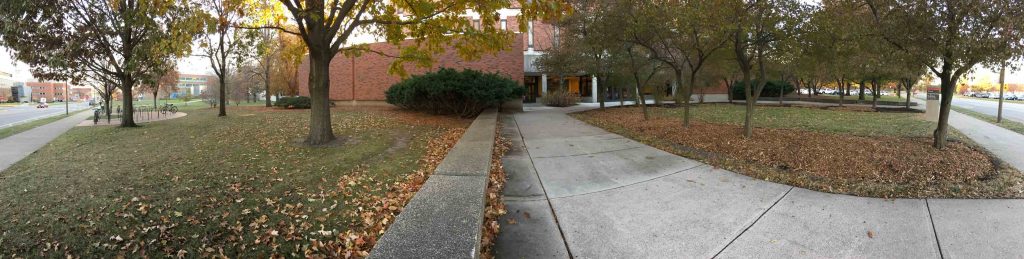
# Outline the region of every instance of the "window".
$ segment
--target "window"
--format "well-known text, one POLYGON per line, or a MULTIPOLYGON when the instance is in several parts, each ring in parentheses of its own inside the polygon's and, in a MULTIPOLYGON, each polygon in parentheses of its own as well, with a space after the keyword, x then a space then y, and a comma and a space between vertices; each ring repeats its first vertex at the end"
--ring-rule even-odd
POLYGON ((475 19, 472 24, 473 28, 478 29, 476 30, 482 29, 481 27, 481 23, 479 19, 475 19))
POLYGON ((507 30, 507 20, 505 19, 501 19, 500 22, 500 29, 503 30, 507 30))
POLYGON ((531 21, 529 21, 528 26, 528 48, 532 49, 534 46, 534 37, 533 22, 531 21))

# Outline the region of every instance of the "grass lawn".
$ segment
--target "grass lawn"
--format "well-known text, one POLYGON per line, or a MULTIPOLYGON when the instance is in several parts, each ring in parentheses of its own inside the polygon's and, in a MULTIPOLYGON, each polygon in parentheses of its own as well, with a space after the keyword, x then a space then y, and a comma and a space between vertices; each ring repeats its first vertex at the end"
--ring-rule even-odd
POLYGON ((69 115, 62 114, 42 119, 40 119, 29 122, 8 127, 0 129, 0 139, 2 139, 22 132, 44 125, 54 122, 67 117, 78 113, 79 112, 74 112, 69 115))
POLYGON ((363 256, 413 193, 469 124, 468 120, 383 109, 365 110, 337 108, 332 115, 335 132, 342 141, 332 147, 306 147, 298 144, 307 132, 309 111, 231 106, 226 117, 217 117, 215 108, 194 109, 185 118, 144 124, 140 128, 100 127, 77 127, 0 174, 0 255, 16 257, 65 257, 65 255, 92 257, 213 257, 221 254, 233 257, 343 257, 347 251, 363 256))
POLYGON ((1014 121, 1004 118, 1001 123, 997 123, 997 119, 996 116, 989 115, 953 105, 951 108, 956 111, 975 118, 988 122, 1000 127, 1016 132, 1020 134, 1024 134, 1024 123, 1014 121))
POLYGON ((864 196, 896 198, 946 197, 950 198, 1021 197, 1024 189, 1024 175, 1004 165, 954 131, 945 150, 932 149, 930 135, 936 124, 922 120, 922 113, 908 113, 861 111, 852 108, 784 107, 757 106, 754 118, 755 132, 752 138, 741 137, 745 106, 725 104, 705 104, 692 108, 692 124, 688 129, 681 126, 682 108, 652 108, 653 118, 645 122, 639 109, 632 107, 587 111, 573 116, 594 125, 676 154, 697 159, 756 178, 827 192, 864 196))

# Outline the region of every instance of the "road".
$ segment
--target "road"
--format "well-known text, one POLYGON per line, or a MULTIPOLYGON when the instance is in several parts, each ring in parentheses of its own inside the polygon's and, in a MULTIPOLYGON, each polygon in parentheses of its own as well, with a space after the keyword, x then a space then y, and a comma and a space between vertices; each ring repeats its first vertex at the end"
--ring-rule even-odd
MULTIPOLYGON (((65 107, 64 103, 51 103, 49 108, 36 108, 35 103, 31 104, 24 104, 19 106, 9 107, 0 107, 0 128, 4 128, 13 125, 45 117, 63 114, 65 111, 65 107)), ((70 111, 76 111, 88 108, 90 107, 86 103, 70 103, 70 111)))
MULTIPOLYGON (((993 101, 964 98, 958 96, 954 96, 953 101, 953 105, 993 116, 997 116, 998 106, 998 102, 994 98, 993 101)), ((1004 102, 1003 111, 1003 118, 1019 122, 1024 122, 1024 104, 1008 102, 1004 102)), ((920 102, 926 97, 922 94, 919 94, 914 97, 921 99, 920 102)))
MULTIPOLYGON (((954 97, 953 101, 953 105, 965 108, 982 113, 997 116, 998 102, 954 97)), ((1004 118, 1007 119, 1019 122, 1024 122, 1024 104, 1013 103, 1009 102, 1004 102, 1003 113, 1004 118)))

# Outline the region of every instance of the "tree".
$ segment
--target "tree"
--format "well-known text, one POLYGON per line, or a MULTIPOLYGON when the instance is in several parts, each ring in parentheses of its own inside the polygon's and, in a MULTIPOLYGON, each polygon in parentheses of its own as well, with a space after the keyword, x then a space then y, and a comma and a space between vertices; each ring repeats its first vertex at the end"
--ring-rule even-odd
POLYGON ((660 60, 673 70, 674 81, 677 89, 674 93, 676 102, 683 102, 683 126, 688 128, 690 119, 690 101, 699 73, 711 58, 715 52, 725 47, 729 40, 728 26, 731 22, 725 12, 729 9, 723 8, 725 1, 683 1, 659 5, 638 5, 648 9, 630 13, 643 15, 634 15, 629 21, 643 24, 626 27, 628 28, 644 28, 639 32, 632 33, 635 42, 651 51, 656 59, 660 60))
POLYGON ((299 94, 296 74, 301 63, 307 52, 305 45, 298 36, 293 35, 281 32, 277 32, 276 43, 273 48, 278 49, 272 57, 272 62, 274 65, 270 74, 271 91, 277 95, 293 96, 299 94))
MULTIPOLYGON (((364 0, 281 0, 296 26, 294 30, 275 25, 266 26, 299 36, 308 48, 310 61, 309 88, 311 103, 311 116, 309 130, 305 143, 311 145, 325 145, 335 140, 331 125, 329 91, 329 72, 331 60, 339 53, 352 57, 371 50, 364 44, 352 44, 348 38, 357 30, 376 36, 392 44, 398 45, 407 38, 415 39, 413 45, 401 46, 400 54, 389 68, 389 72, 404 75, 403 63, 413 61, 422 66, 428 66, 432 61, 433 54, 443 52, 447 44, 455 47, 463 58, 477 58, 481 52, 496 50, 506 47, 513 35, 494 26, 475 27, 471 21, 464 16, 468 9, 480 15, 480 24, 498 24, 497 10, 510 7, 512 2, 492 0, 486 1, 464 0, 437 1, 429 0, 386 1, 364 0)), ((550 8, 560 11, 558 2, 518 0, 522 11, 521 20, 528 20, 547 13, 550 8)), ((522 22, 519 30, 525 30, 527 23, 522 22)))
MULTIPOLYGON (((40 0, 36 1, 1 1, 0 6, 0 43, 9 48, 17 59, 30 65, 35 78, 50 80, 70 80, 74 83, 86 81, 117 85, 124 97, 122 101, 126 114, 133 112, 132 91, 138 84, 162 74, 166 68, 164 61, 187 55, 190 50, 190 43, 200 30, 196 25, 198 20, 188 5, 180 0, 40 0)), ((135 127, 136 123, 130 115, 121 120, 122 127, 135 127)))
POLYGON ((200 45, 202 52, 201 56, 208 58, 211 66, 218 79, 219 92, 219 105, 218 116, 226 116, 226 100, 231 69, 240 57, 240 53, 245 47, 244 31, 238 28, 244 18, 245 2, 241 0, 198 0, 201 7, 207 11, 208 18, 207 25, 207 34, 201 38, 200 45))
POLYGON ((631 78, 634 84, 633 90, 636 98, 636 103, 641 107, 644 119, 646 120, 650 119, 650 114, 647 107, 643 89, 647 87, 652 78, 661 70, 664 63, 653 58, 653 55, 646 48, 627 42, 623 46, 623 53, 625 57, 623 61, 622 67, 628 74, 631 78))
POLYGON ((615 0, 577 0, 568 2, 573 8, 574 12, 564 16, 560 25, 561 38, 565 43, 560 45, 570 50, 574 51, 580 70, 597 78, 598 91, 594 95, 601 108, 605 108, 605 100, 609 84, 609 78, 614 71, 616 53, 620 53, 621 44, 615 40, 614 35, 620 32, 620 25, 613 15, 615 0))
POLYGON ((876 31, 884 40, 919 63, 925 64, 928 68, 940 81, 941 93, 940 110, 938 124, 934 132, 933 147, 940 149, 944 148, 948 132, 948 123, 952 99, 958 80, 979 64, 998 64, 1006 61, 1007 57, 1020 57, 1024 29, 1024 5, 1018 1, 998 0, 863 0, 871 11, 876 31))
POLYGON ((742 74, 744 92, 746 99, 746 113, 744 119, 744 136, 750 138, 753 134, 752 120, 755 105, 768 79, 766 73, 766 64, 773 55, 777 55, 776 51, 785 48, 780 46, 780 38, 789 37, 789 33, 802 21, 802 11, 798 3, 788 0, 752 0, 747 2, 735 3, 731 7, 736 20, 731 31, 733 48, 738 67, 742 74), (756 63, 758 75, 755 81, 751 76, 756 63))
MULTIPOLYGON (((155 80, 151 82, 146 82, 142 85, 142 89, 147 92, 153 94, 153 107, 157 107, 157 102, 158 96, 160 92, 164 92, 166 94, 176 91, 179 74, 176 69, 172 68, 167 70, 164 74, 160 76, 155 80)), ((174 65, 168 61, 168 65, 172 66, 174 65)))

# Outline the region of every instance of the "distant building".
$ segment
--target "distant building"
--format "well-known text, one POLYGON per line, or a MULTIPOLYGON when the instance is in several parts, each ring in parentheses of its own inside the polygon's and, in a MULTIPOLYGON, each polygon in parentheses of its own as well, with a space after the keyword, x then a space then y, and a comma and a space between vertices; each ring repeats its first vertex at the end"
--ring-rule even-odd
POLYGON ((170 98, 180 98, 186 94, 190 94, 193 96, 198 96, 208 87, 209 83, 210 76, 204 75, 180 74, 179 77, 177 86, 178 90, 174 93, 171 94, 170 98))
POLYGON ((30 101, 40 101, 44 99, 49 102, 63 101, 67 99, 65 93, 66 83, 48 82, 28 82, 24 84, 31 89, 30 101))
POLYGON ((93 89, 88 87, 71 87, 70 90, 70 100, 75 101, 87 101, 92 99, 92 93, 93 89))
POLYGON ((6 72, 0 71, 0 102, 7 102, 15 100, 14 96, 14 92, 12 89, 15 82, 12 77, 12 74, 6 72))
POLYGON ((31 87, 26 86, 23 82, 14 82, 11 89, 12 95, 12 100, 19 102, 27 102, 31 101, 31 87))

